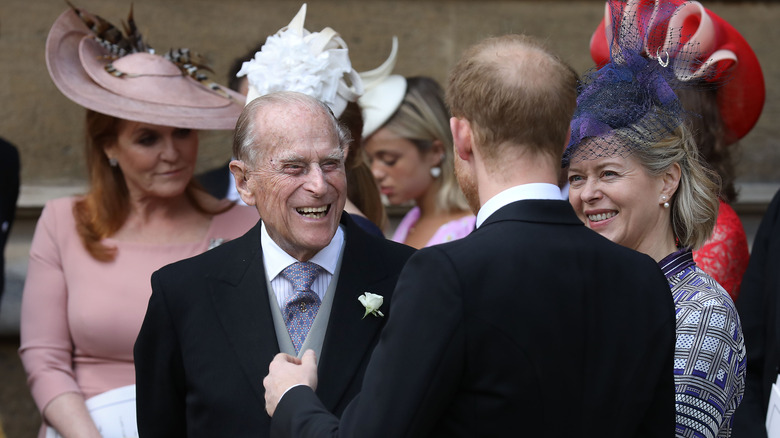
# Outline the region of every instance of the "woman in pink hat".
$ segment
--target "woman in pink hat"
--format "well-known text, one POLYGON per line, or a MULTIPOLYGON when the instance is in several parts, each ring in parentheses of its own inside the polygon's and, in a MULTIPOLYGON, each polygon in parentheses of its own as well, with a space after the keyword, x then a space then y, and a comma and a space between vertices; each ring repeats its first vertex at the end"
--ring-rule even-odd
POLYGON ((124 34, 99 17, 74 8, 63 13, 54 24, 47 39, 46 58, 51 78, 64 95, 87 109, 86 154, 90 185, 86 195, 47 201, 34 234, 22 305, 20 354, 26 370, 31 391, 44 420, 41 437, 136 437, 133 350, 151 292, 150 273, 169 263, 192 256, 241 235, 258 221, 256 210, 212 198, 193 181, 198 145, 197 129, 232 129, 243 107, 243 97, 200 76, 194 54, 182 48, 160 57, 145 45, 130 16, 124 34))

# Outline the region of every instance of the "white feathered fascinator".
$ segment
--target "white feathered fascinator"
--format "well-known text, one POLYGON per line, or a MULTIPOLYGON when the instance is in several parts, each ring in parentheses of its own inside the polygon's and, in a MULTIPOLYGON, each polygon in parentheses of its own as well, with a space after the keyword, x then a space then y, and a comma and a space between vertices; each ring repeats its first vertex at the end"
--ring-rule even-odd
POLYGON ((290 23, 268 38, 260 51, 249 61, 244 63, 237 76, 246 76, 249 83, 247 103, 260 96, 277 91, 296 91, 312 96, 327 104, 337 117, 342 114, 348 102, 354 102, 364 93, 363 82, 351 64, 347 45, 335 30, 328 27, 319 32, 310 32, 304 28, 307 5, 303 4, 300 10, 290 23))

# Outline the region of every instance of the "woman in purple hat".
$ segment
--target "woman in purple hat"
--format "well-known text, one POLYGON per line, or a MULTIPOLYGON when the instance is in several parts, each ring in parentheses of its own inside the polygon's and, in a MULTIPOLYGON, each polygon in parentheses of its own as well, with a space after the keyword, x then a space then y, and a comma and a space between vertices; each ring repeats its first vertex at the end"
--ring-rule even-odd
MULTIPOLYGON (((762 70, 756 55, 742 35, 726 21, 696 1, 662 0, 659 5, 678 9, 670 20, 652 19, 653 8, 644 8, 635 20, 644 22, 650 35, 663 36, 664 40, 656 50, 644 51, 643 55, 653 57, 663 53, 681 86, 675 90, 689 116, 686 121, 704 161, 720 176, 719 212, 714 230, 709 239, 693 254, 697 264, 724 287, 735 302, 739 294, 741 281, 747 267, 749 255, 747 238, 739 217, 729 204, 736 201, 735 166, 732 155, 736 142, 751 131, 761 115, 765 99, 765 86, 762 70), (669 28, 681 31, 668 32, 669 28)), ((606 28, 611 19, 609 9, 591 38, 590 53, 596 63, 601 66, 609 61, 610 54, 606 28)))
POLYGON ((159 57, 143 43, 130 15, 124 34, 101 18, 73 7, 56 20, 47 38, 46 57, 50 75, 62 94, 87 109, 86 154, 90 185, 86 195, 47 201, 34 234, 22 305, 20 354, 26 370, 30 389, 44 421, 41 437, 136 437, 133 350, 151 292, 149 280, 152 271, 172 262, 190 257, 243 234, 258 221, 256 210, 212 198, 193 181, 198 145, 198 129, 232 129, 242 109, 243 97, 200 76, 195 55, 183 48, 159 57))
MULTIPOLYGON (((676 339, 673 370, 675 386, 676 418, 675 437, 731 437, 732 418, 742 400, 745 386, 746 352, 740 319, 732 300, 725 289, 696 264, 692 252, 707 241, 715 225, 718 209, 719 177, 701 161, 695 141, 685 122, 686 113, 674 90, 682 85, 674 75, 688 66, 670 64, 670 54, 680 47, 661 45, 647 29, 647 22, 635 19, 642 13, 640 1, 619 2, 609 1, 612 23, 610 62, 585 76, 577 101, 577 107, 571 123, 571 139, 564 155, 570 183, 569 201, 586 226, 615 242, 648 255, 656 261, 667 279, 670 287, 657 293, 671 294, 676 310, 676 339)), ((672 19, 678 8, 670 4, 657 4, 651 19, 662 21, 672 19)), ((682 31, 670 21, 668 34, 682 31)), ((627 314, 643 310, 626 308, 627 314)))

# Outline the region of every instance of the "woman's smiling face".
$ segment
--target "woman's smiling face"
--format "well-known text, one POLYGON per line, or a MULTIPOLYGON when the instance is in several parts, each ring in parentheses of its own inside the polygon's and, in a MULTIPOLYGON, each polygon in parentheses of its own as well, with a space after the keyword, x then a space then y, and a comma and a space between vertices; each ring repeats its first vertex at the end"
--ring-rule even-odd
POLYGON ((569 200, 578 216, 585 225, 616 243, 643 252, 654 244, 654 239, 660 239, 669 228, 668 218, 660 204, 664 184, 663 176, 653 176, 629 153, 625 154, 615 153, 595 158, 584 158, 575 153, 572 158, 568 173, 570 186, 569 200))

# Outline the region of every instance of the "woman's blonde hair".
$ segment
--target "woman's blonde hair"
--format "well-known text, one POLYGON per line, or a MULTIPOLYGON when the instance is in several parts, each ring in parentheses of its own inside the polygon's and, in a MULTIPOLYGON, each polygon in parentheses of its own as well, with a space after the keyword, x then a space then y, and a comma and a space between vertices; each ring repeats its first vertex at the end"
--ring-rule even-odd
POLYGON ((449 125, 450 114, 444 102, 443 90, 436 81, 428 77, 419 76, 407 78, 407 90, 404 98, 398 109, 383 127, 397 135, 410 141, 416 146, 420 153, 426 153, 430 151, 435 141, 441 141, 443 148, 443 157, 439 165, 442 173, 435 183, 440 185, 436 197, 436 205, 440 210, 449 212, 469 210, 466 200, 460 189, 454 172, 453 143, 449 125))
POLYGON ((632 156, 653 176, 661 175, 671 166, 676 163, 680 165, 681 173, 679 185, 671 200, 671 220, 674 233, 681 247, 689 247, 694 250, 702 246, 710 236, 715 226, 719 204, 720 179, 716 173, 703 164, 692 134, 684 125, 680 125, 671 135, 660 141, 653 143, 647 140, 651 136, 643 136, 640 132, 625 130, 615 130, 615 136, 631 144, 632 156))

